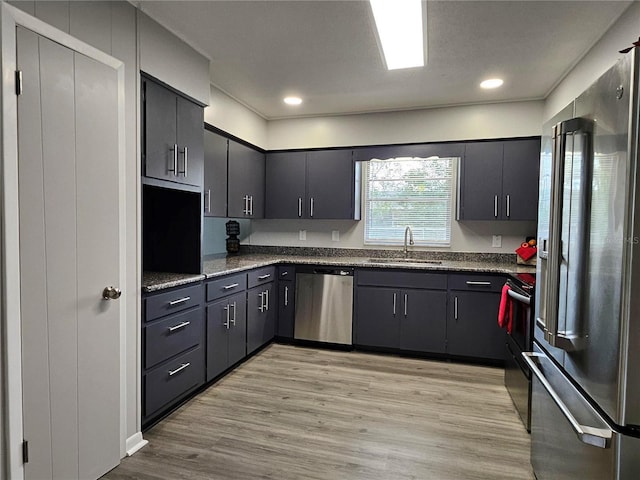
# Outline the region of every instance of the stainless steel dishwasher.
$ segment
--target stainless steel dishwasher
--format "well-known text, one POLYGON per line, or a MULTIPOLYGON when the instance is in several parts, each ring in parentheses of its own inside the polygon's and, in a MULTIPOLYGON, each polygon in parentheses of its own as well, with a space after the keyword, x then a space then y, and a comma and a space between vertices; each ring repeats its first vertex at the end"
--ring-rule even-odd
POLYGON ((353 269, 347 268, 336 268, 306 267, 296 267, 296 291, 294 335, 295 339, 348 345, 352 345, 353 278, 353 269))

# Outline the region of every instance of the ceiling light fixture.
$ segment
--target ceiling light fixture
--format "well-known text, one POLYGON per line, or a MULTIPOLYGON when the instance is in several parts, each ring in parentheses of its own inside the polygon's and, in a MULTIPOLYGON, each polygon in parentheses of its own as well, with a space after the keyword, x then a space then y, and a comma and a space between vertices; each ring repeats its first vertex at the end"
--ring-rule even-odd
POLYGON ((421 67, 425 65, 424 56, 423 11, 421 0, 369 0, 378 32, 378 36, 388 70, 421 67))
POLYGON ((283 101, 288 105, 299 105, 302 103, 302 99, 298 97, 294 97, 292 96, 290 97, 285 97, 283 101))
POLYGON ((497 88, 503 85, 504 81, 502 79, 496 78, 492 78, 494 79, 488 79, 480 83, 480 87, 484 89, 492 89, 497 88))

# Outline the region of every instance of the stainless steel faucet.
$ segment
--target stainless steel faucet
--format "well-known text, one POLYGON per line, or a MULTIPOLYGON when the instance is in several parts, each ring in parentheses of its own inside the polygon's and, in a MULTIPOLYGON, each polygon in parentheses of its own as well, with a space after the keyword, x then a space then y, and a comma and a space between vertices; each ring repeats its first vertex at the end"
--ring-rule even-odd
POLYGON ((408 249, 407 238, 409 238, 409 245, 414 245, 413 233, 411 228, 408 224, 405 229, 404 238, 404 254, 405 258, 408 258, 408 249))

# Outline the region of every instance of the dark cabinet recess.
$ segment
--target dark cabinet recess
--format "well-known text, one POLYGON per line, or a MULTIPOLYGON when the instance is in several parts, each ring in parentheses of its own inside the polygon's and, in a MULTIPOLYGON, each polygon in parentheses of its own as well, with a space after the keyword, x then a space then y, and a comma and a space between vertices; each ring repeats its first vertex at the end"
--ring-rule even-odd
POLYGON ((533 221, 537 220, 538 185, 539 172, 540 138, 531 139, 477 142, 467 143, 460 168, 458 220, 494 220, 533 221))
POLYGON ((359 170, 353 162, 352 151, 335 149, 301 152, 277 152, 267 154, 266 167, 266 218, 294 219, 298 218, 315 219, 347 219, 356 220, 360 219, 359 170))
POLYGON ((143 154, 143 166, 144 176, 158 180, 201 188, 203 180, 204 150, 203 145, 203 107, 182 96, 174 91, 148 78, 142 76, 143 154))

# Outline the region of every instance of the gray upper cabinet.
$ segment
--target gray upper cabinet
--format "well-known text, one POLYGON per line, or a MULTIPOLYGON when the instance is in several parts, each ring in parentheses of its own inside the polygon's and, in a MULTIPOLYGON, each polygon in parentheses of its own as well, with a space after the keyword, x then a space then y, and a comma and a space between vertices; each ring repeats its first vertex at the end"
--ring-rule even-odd
POLYGON ((271 153, 267 155, 266 170, 266 217, 289 219, 301 218, 312 219, 359 219, 359 209, 357 205, 360 196, 356 193, 356 171, 352 157, 352 150, 333 150, 271 153))
POLYGON ((228 200, 227 216, 234 218, 264 218, 265 176, 265 154, 229 139, 228 156, 228 200))
POLYGON ((143 76, 142 82, 143 98, 143 156, 144 176, 154 179, 201 187, 203 180, 204 150, 203 145, 203 107, 181 96, 169 89, 143 76))
POLYGON ((458 220, 520 220, 535 221, 537 216, 538 179, 539 172, 540 138, 519 140, 476 142, 466 144, 465 153, 460 168, 459 207, 458 220))
POLYGON ((227 165, 228 139, 216 133, 205 129, 204 136, 204 216, 226 217, 227 212, 227 165))

